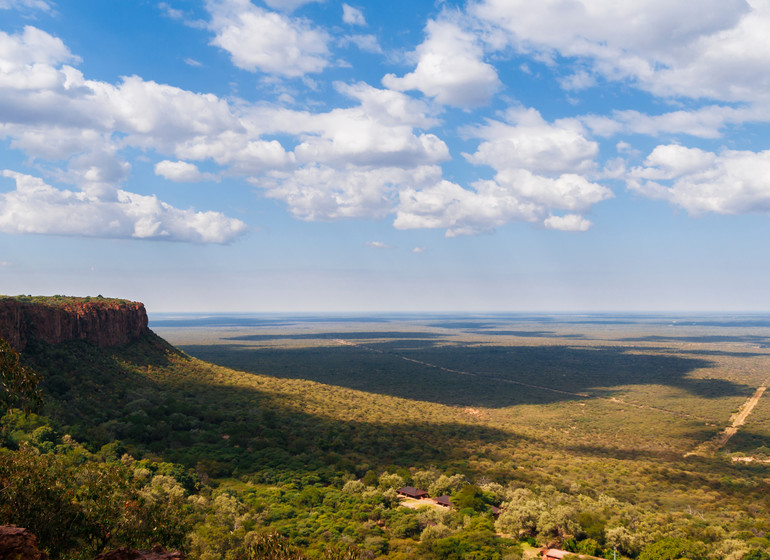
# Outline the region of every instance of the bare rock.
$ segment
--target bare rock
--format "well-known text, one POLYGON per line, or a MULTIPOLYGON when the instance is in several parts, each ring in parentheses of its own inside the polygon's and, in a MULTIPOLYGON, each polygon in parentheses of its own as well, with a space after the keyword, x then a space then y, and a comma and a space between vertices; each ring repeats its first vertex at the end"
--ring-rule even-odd
POLYGON ((125 344, 138 338, 148 331, 148 318, 143 303, 103 298, 42 298, 38 301, 26 301, 20 298, 0 297, 0 338, 5 338, 15 351, 22 352, 31 338, 51 344, 72 340, 86 340, 100 347, 105 347, 125 344))
POLYGON ((36 536, 26 529, 13 525, 0 526, 0 559, 27 560, 48 560, 48 556, 39 550, 36 536))

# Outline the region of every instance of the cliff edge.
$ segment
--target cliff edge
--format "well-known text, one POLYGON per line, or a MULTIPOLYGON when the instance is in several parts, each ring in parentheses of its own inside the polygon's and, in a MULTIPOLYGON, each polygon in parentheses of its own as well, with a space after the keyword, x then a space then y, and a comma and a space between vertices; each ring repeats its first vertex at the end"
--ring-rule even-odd
POLYGON ((29 341, 33 339, 48 343, 56 343, 72 340, 85 340, 101 347, 113 346, 127 343, 148 332, 148 319, 143 303, 99 297, 95 298, 80 298, 59 296, 45 297, 19 296, 0 296, 0 338, 6 339, 13 349, 19 352, 23 351, 29 341))

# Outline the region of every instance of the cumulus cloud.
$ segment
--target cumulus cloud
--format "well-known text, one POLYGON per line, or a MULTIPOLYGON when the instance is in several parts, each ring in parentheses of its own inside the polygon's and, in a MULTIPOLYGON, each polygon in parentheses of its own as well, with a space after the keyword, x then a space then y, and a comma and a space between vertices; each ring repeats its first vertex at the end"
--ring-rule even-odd
POLYGON ((436 121, 428 115, 425 104, 401 93, 377 88, 362 83, 348 84, 339 84, 335 85, 339 92, 357 101, 358 105, 315 114, 287 110, 261 111, 259 121, 264 130, 296 134, 300 140, 293 152, 297 165, 324 163, 340 168, 348 165, 396 167, 407 168, 439 162, 449 158, 449 152, 445 143, 433 134, 415 132, 415 128, 430 126, 436 121))
POLYGON ((609 116, 589 115, 582 116, 578 119, 596 135, 607 137, 622 133, 643 134, 653 136, 665 134, 685 134, 697 137, 713 139, 721 136, 724 128, 729 125, 747 122, 770 122, 770 107, 753 106, 734 107, 718 105, 709 105, 697 109, 672 111, 656 115, 646 114, 635 110, 613 111, 609 116))
POLYGON ((287 173, 276 172, 267 177, 253 182, 264 189, 266 196, 284 201, 294 216, 304 220, 335 220, 345 218, 383 218, 392 212, 397 202, 400 191, 412 185, 428 185, 439 179, 442 170, 435 166, 423 166, 412 169, 393 167, 381 167, 363 168, 351 165, 340 168, 324 165, 312 164, 287 173))
POLYGON ((414 128, 432 126, 436 121, 428 112, 427 105, 402 93, 373 87, 363 83, 349 84, 337 83, 337 90, 357 103, 352 106, 315 114, 281 109, 256 111, 252 117, 267 132, 281 132, 295 135, 299 140, 292 153, 294 165, 282 170, 275 170, 251 181, 263 190, 266 196, 284 201, 293 215, 303 220, 332 220, 344 218, 382 218, 393 211, 399 190, 408 185, 428 185, 438 180, 442 171, 435 165, 450 156, 445 143, 433 134, 419 133, 414 128))
POLYGON ((216 34, 211 43, 229 52, 233 62, 237 67, 250 71, 257 71, 289 77, 298 77, 322 71, 329 63, 330 52, 327 46, 332 38, 326 32, 313 26, 309 21, 301 18, 293 18, 255 6, 248 0, 209 0, 206 5, 212 19, 208 27, 216 34))
POLYGON ((610 190, 577 176, 564 176, 554 179, 533 175, 520 169, 519 175, 510 181, 480 181, 474 184, 474 189, 466 189, 454 183, 443 181, 424 189, 407 188, 400 192, 400 200, 394 225, 397 229, 431 228, 446 229, 448 237, 492 232, 495 228, 510 222, 523 222, 542 223, 549 228, 584 231, 591 223, 579 216, 554 217, 551 212, 555 209, 584 212, 593 204, 611 196, 610 190))
POLYGON ((191 209, 181 210, 161 201, 154 196, 140 195, 117 189, 114 199, 101 199, 88 193, 56 189, 38 178, 4 169, 1 176, 15 180, 16 188, 10 192, 0 193, 0 232, 21 234, 40 234, 178 241, 202 243, 228 243, 246 230, 245 224, 239 220, 230 218, 218 212, 197 212, 191 209))
POLYGON ((202 173, 197 166, 191 163, 182 161, 175 161, 164 160, 157 163, 154 168, 155 174, 163 177, 169 180, 177 182, 197 182, 217 179, 215 175, 208 173, 202 173))
POLYGON ((269 196, 286 201, 293 214, 304 219, 335 219, 345 217, 382 217, 392 209, 398 185, 408 184, 426 169, 435 174, 435 164, 450 157, 446 144, 435 135, 417 131, 437 124, 427 104, 400 92, 376 88, 363 83, 335 84, 337 90, 351 100, 351 106, 318 113, 292 110, 265 104, 232 106, 226 101, 210 94, 200 94, 130 76, 115 85, 85 78, 78 70, 63 63, 74 59, 60 40, 31 27, 18 36, 0 35, 0 45, 8 61, 0 65, 0 137, 10 138, 12 147, 25 151, 31 157, 64 162, 68 169, 53 172, 55 177, 95 196, 117 196, 117 185, 127 178, 132 167, 120 157, 124 148, 132 147, 167 156, 156 163, 155 173, 170 180, 190 182, 214 178, 200 172, 196 162, 214 162, 224 169, 216 174, 245 175, 269 196), (23 67, 38 59, 40 78, 25 83, 23 67), (296 143, 289 151, 277 140, 263 137, 276 134, 294 136, 296 143))
POLYGON ((448 236, 473 235, 490 231, 509 222, 523 222, 539 223, 547 228, 569 231, 585 231, 592 224, 581 215, 589 210, 593 205, 612 196, 611 190, 587 179, 585 175, 594 172, 598 145, 585 137, 582 125, 573 119, 547 123, 536 110, 515 108, 507 112, 507 122, 489 121, 486 126, 468 129, 467 133, 483 140, 474 154, 465 154, 469 162, 491 166, 495 171, 494 180, 477 181, 469 189, 448 181, 441 181, 422 189, 408 188, 401 191, 394 226, 401 229, 428 228, 446 229, 448 236), (555 211, 568 213, 564 215, 553 214, 555 211))
POLYGON ((278 141, 274 140, 267 141, 259 139, 259 135, 245 132, 226 131, 220 134, 195 136, 176 145, 174 151, 177 157, 203 161, 211 159, 221 166, 226 166, 232 173, 246 175, 262 173, 266 170, 285 167, 294 161, 294 154, 286 151, 278 141))
POLYGON ((343 4, 343 22, 352 25, 366 26, 366 21, 362 11, 347 4, 343 4))
POLYGON ((553 63, 559 55, 588 63, 589 72, 580 72, 562 82, 567 89, 591 86, 592 74, 612 80, 627 80, 657 95, 715 99, 731 101, 769 101, 770 77, 765 70, 770 62, 770 46, 766 40, 766 31, 770 23, 770 6, 765 2, 738 0, 688 0, 677 2, 654 0, 623 2, 577 0, 567 3, 560 0, 545 0, 534 4, 525 0, 480 0, 470 5, 469 12, 488 24, 508 34, 507 42, 519 51, 553 63))
POLYGON ((115 131, 125 135, 124 144, 168 149, 180 140, 191 136, 213 134, 238 127, 238 122, 226 102, 211 94, 199 94, 132 76, 125 78, 117 85, 86 79, 76 68, 60 63, 74 59, 59 39, 29 26, 19 35, 0 34, 0 134, 17 138, 18 146, 33 156, 50 157, 55 153, 61 158, 83 151, 89 145, 102 146, 115 131))
POLYGON ((571 172, 576 173, 590 172, 595 166, 594 159, 598 153, 598 144, 586 138, 584 128, 577 120, 567 119, 548 124, 536 109, 521 109, 517 108, 507 111, 507 122, 490 121, 486 126, 473 129, 470 133, 484 140, 474 154, 465 156, 470 161, 477 164, 486 164, 498 171, 519 168, 546 175, 571 172))
MULTIPOLYGON (((25 26, 21 33, 13 35, 0 31, 0 69, 6 77, 12 77, 21 81, 17 86, 20 90, 32 84, 52 83, 44 78, 48 75, 45 72, 47 66, 65 62, 75 62, 79 59, 71 54, 69 50, 60 39, 32 26, 25 26)), ((2 83, 10 85, 13 80, 7 79, 2 83)))
POLYGON ((543 221, 546 228, 567 231, 586 231, 591 227, 591 222, 579 215, 573 214, 569 214, 562 216, 551 216, 543 221))
POLYGON ((633 168, 627 182, 629 188, 648 197, 666 200, 694 214, 709 212, 724 214, 765 213, 770 212, 770 150, 759 152, 727 150, 717 153, 676 145, 662 145, 655 148, 646 159, 643 166, 633 168))
POLYGON ((537 221, 537 208, 512 196, 502 188, 492 182, 479 182, 475 190, 464 189, 459 185, 445 180, 424 189, 406 188, 399 193, 399 204, 394 225, 398 229, 434 228, 445 229, 448 237, 492 232, 497 227, 511 221, 537 221))
MULTIPOLYGON (((62 168, 48 167, 52 178, 78 187, 70 192, 47 187, 39 206, 55 217, 48 229, 31 214, 28 231, 68 233, 67 226, 81 232, 91 227, 95 235, 224 242, 242 230, 243 224, 218 214, 175 209, 157 200, 125 192, 120 185, 130 176, 131 166, 124 158, 127 148, 138 148, 155 158, 155 174, 172 181, 189 182, 208 180, 224 175, 245 177, 268 197, 283 201, 294 216, 304 220, 395 217, 397 228, 445 228, 448 235, 481 233, 517 220, 563 230, 583 230, 591 224, 582 216, 596 203, 612 195, 609 190, 586 178, 595 172, 596 143, 588 138, 582 122, 570 118, 547 123, 536 110, 510 109, 501 121, 493 120, 465 132, 481 141, 476 151, 465 156, 473 164, 493 167, 495 179, 462 186, 443 180, 440 163, 450 158, 446 142, 427 130, 438 125, 436 106, 396 90, 377 88, 364 83, 334 83, 335 89, 349 100, 348 105, 321 112, 293 110, 270 104, 231 103, 221 98, 129 76, 114 84, 88 79, 72 65, 77 60, 60 40, 31 27, 14 36, 0 33, 0 136, 31 157, 57 162, 62 168), (59 218, 66 211, 82 217, 83 228, 68 226, 59 218), (201 164, 220 166, 215 173, 201 173, 201 164), (292 137, 287 145, 274 138, 292 137)), ((220 9, 242 23, 234 14, 268 14, 250 3, 233 0, 208 4, 213 15, 220 9)), ((427 42, 465 33, 456 22, 430 22, 427 42)), ((461 88, 436 95, 437 99, 468 103, 474 98, 461 88)), ((20 205, 19 195, 10 192, 3 201, 20 205)), ((271 15, 293 24, 299 21, 280 14, 271 15)), ((477 43, 467 56, 477 56, 477 43)))
POLYGON ((483 50, 477 35, 462 28, 459 23, 447 19, 429 20, 426 29, 427 39, 415 50, 414 57, 418 62, 414 71, 401 77, 388 73, 382 80, 386 87, 399 91, 418 90, 442 104, 463 107, 472 107, 486 104, 501 85, 495 68, 483 61, 483 50))

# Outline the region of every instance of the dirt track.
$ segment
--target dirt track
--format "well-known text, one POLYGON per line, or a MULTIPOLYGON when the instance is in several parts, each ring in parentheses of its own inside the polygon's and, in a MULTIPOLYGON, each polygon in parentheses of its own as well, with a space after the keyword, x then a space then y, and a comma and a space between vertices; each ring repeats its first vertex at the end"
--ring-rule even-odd
POLYGON ((744 423, 755 407, 766 390, 766 386, 764 385, 757 389, 751 397, 744 402, 736 413, 730 417, 730 424, 712 439, 700 445, 693 451, 686 454, 685 456, 714 453, 724 447, 730 439, 744 423))

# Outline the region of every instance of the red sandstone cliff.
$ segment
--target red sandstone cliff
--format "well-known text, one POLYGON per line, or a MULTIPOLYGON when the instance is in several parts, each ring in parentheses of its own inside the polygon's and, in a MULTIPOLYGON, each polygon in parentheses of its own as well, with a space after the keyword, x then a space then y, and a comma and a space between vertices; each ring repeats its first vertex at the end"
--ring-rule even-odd
POLYGON ((33 338, 48 343, 57 343, 70 340, 85 340, 102 347, 124 344, 139 337, 148 331, 148 319, 143 303, 101 298, 17 298, 0 296, 0 338, 6 339, 14 350, 21 351, 25 348, 29 340, 33 338))

